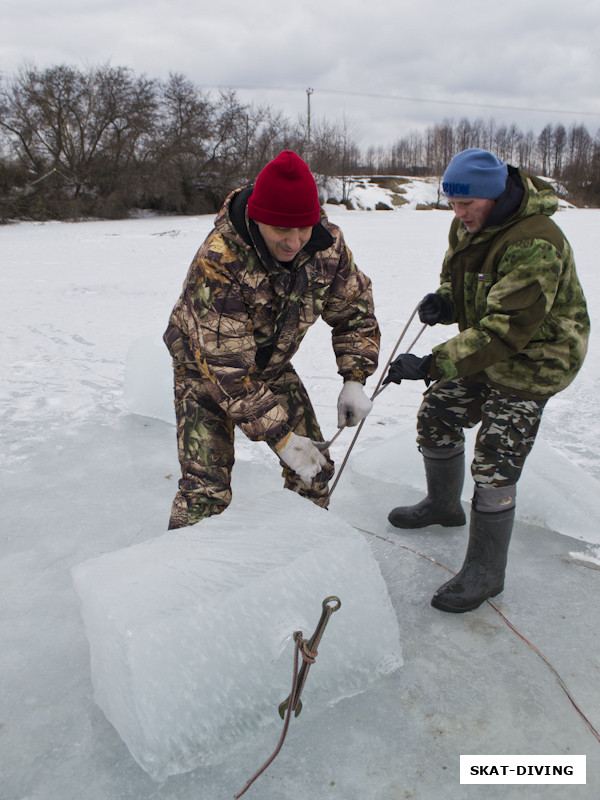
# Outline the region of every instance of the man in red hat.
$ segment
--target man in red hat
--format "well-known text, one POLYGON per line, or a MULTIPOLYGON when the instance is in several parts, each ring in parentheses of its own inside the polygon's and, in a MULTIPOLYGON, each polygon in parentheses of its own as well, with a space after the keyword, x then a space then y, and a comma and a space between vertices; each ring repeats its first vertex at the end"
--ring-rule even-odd
POLYGON ((320 207, 316 183, 306 163, 294 151, 285 150, 263 168, 254 185, 233 190, 215 219, 215 226, 195 256, 164 336, 174 364, 178 452, 182 474, 169 521, 169 529, 185 527, 226 509, 231 499, 231 472, 234 461, 234 431, 237 426, 253 441, 265 441, 282 462, 285 486, 326 508, 333 465, 327 450, 322 452, 312 443, 323 439, 310 399, 291 362, 308 328, 321 317, 332 329, 332 343, 343 385, 338 400, 338 427, 353 426, 366 417, 372 405, 363 388, 367 377, 376 370, 379 347, 379 329, 374 313, 370 280, 357 268, 340 229, 329 221, 320 207))

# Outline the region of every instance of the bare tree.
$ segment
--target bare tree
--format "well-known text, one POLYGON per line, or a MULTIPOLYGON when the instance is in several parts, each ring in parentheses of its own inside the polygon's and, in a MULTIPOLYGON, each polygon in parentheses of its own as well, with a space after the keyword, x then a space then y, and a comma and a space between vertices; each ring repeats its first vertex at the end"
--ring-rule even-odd
MULTIPOLYGON (((106 65, 83 71, 63 65, 41 70, 25 64, 13 79, 0 78, 0 215, 48 217, 93 214, 119 217, 135 206, 182 213, 214 212, 232 188, 253 180, 265 164, 286 147, 306 156, 308 133, 305 115, 293 122, 273 108, 242 104, 233 88, 214 95, 201 90, 182 75, 172 74, 165 83, 134 75, 128 68, 106 65)), ((533 173, 551 174, 587 203, 600 198, 600 140, 578 124, 567 132, 563 125, 546 125, 539 135, 520 131, 516 125, 463 118, 456 124, 447 118, 423 131, 413 131, 389 148, 368 147, 362 155, 354 125, 345 117, 340 120, 317 120, 311 125, 311 167, 317 175, 341 177, 347 195, 350 176, 363 173, 441 175, 454 154, 470 147, 488 148, 505 161, 533 173)))
POLYGON ((197 190, 196 183, 206 161, 212 121, 214 113, 214 106, 209 97, 183 76, 179 74, 171 74, 166 82, 160 85, 155 123, 149 134, 146 152, 140 155, 140 171, 143 177, 141 204, 159 210, 186 212, 198 212, 206 210, 197 190))
POLYGON ((570 130, 568 135, 569 161, 571 170, 577 171, 578 174, 583 175, 588 165, 591 158, 592 148, 592 139, 585 127, 582 125, 574 125, 570 130))
POLYGON ((562 174, 564 153, 567 142, 567 133, 564 125, 560 124, 555 126, 552 137, 553 174, 558 180, 562 174))
POLYGON ((550 174, 550 169, 552 149, 552 126, 548 124, 543 129, 539 135, 537 141, 537 148, 538 154, 541 160, 542 169, 542 173, 547 176, 550 174))
POLYGON ((447 119, 441 124, 435 125, 427 131, 426 141, 427 165, 432 174, 441 174, 452 157, 455 153, 453 123, 447 119))
POLYGON ((455 147, 457 153, 467 149, 473 146, 472 131, 472 127, 470 121, 466 118, 462 118, 457 125, 455 132, 455 147))
POLYGON ((528 130, 519 142, 518 153, 518 165, 528 172, 533 172, 535 168, 535 153, 536 149, 535 142, 535 136, 532 130, 528 130))
POLYGON ((130 170, 139 155, 143 140, 151 126, 155 105, 154 82, 141 77, 136 79, 127 68, 98 67, 85 74, 68 66, 58 66, 41 71, 31 67, 23 68, 9 87, 4 89, 2 102, 6 110, 0 121, 0 125, 10 138, 13 152, 21 165, 27 170, 30 185, 38 192, 77 199, 83 194, 105 197, 119 188, 130 191, 133 185, 130 170))
POLYGON ((507 161, 512 164, 514 164, 520 142, 522 141, 523 135, 515 123, 512 123, 508 130, 508 140, 507 161))
POLYGON ((509 161, 510 145, 507 126, 501 125, 495 129, 492 149, 496 156, 505 162, 509 161))

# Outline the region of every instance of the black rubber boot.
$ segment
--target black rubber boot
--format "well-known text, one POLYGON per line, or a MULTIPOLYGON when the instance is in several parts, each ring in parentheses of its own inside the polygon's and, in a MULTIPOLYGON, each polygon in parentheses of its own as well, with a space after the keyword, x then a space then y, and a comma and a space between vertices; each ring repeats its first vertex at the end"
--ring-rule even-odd
POLYGON ((456 575, 437 590, 431 601, 431 605, 438 609, 449 612, 460 613, 475 609, 490 597, 494 597, 503 590, 508 551, 514 520, 515 512, 514 507, 509 510, 492 513, 482 513, 473 509, 471 515, 469 538, 466 556, 462 568, 456 575))
POLYGON ((389 522, 396 527, 408 529, 420 528, 435 524, 447 527, 463 526, 467 521, 460 499, 464 481, 465 467, 464 451, 457 455, 447 458, 431 458, 423 455, 428 493, 426 498, 417 504, 412 506, 394 508, 388 515, 389 522))

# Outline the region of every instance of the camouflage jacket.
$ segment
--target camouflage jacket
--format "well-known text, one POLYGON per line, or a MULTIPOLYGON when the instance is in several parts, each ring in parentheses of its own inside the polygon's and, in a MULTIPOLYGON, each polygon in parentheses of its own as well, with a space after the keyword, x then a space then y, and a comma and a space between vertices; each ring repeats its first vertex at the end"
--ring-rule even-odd
POLYGON ((269 254, 255 223, 247 218, 246 204, 252 187, 231 192, 216 219, 214 228, 196 254, 189 269, 181 295, 172 312, 164 339, 175 362, 195 371, 212 398, 250 439, 275 442, 288 432, 287 414, 269 387, 269 380, 277 378, 289 365, 309 327, 321 317, 332 329, 332 342, 339 373, 344 379, 364 383, 377 367, 380 333, 374 313, 371 282, 357 267, 340 229, 329 221, 323 212, 307 246, 288 264, 279 264, 269 254))
POLYGON ((509 166, 509 179, 520 187, 516 208, 496 224, 492 214, 482 231, 470 234, 456 217, 451 226, 438 292, 451 300, 454 310, 450 323, 458 323, 460 333, 443 344, 433 348, 432 376, 443 381, 463 376, 487 382, 503 391, 532 399, 544 399, 564 389, 575 377, 585 357, 590 327, 585 298, 578 279, 571 247, 558 226, 550 218, 559 204, 555 192, 548 183, 509 166))

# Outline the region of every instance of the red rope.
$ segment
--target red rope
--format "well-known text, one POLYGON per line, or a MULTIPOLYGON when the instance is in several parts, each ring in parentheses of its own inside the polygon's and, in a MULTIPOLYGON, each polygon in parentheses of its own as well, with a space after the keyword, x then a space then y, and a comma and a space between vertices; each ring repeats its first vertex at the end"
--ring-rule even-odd
POLYGON ((530 647, 533 649, 536 654, 540 657, 553 673, 562 689, 577 712, 589 728, 596 740, 600 743, 600 734, 578 705, 557 670, 546 656, 522 634, 516 628, 505 616, 495 604, 489 599, 488 603, 496 612, 510 629, 530 647))
MULTIPOLYGON (((520 632, 489 598, 487 602, 490 606, 500 617, 509 628, 524 642, 531 648, 553 673, 563 691, 576 711, 587 726, 592 734, 600 744, 600 734, 575 700, 557 670, 547 656, 546 656, 528 639, 520 632)), ((362 532, 406 550, 426 560, 443 568, 453 574, 457 574, 445 565, 406 545, 394 540, 385 537, 362 528, 355 528, 362 532)))
MULTIPOLYGON (((288 731, 291 716, 295 709, 296 703, 290 702, 287 708, 282 733, 278 743, 273 753, 262 766, 247 782, 243 788, 238 794, 234 795, 234 800, 238 800, 256 780, 260 777, 275 759, 282 748, 288 731)), ((294 633, 295 642, 292 687, 289 697, 294 698, 296 694, 298 677, 298 667, 299 655, 310 664, 314 663, 317 654, 316 649, 312 652, 307 649, 308 640, 302 638, 302 632, 298 631, 294 633)))
MULTIPOLYGON (((241 791, 234 796, 234 800, 238 800, 247 790, 265 771, 279 754, 286 738, 292 714, 295 710, 297 704, 294 699, 296 697, 298 677, 298 665, 300 654, 308 666, 304 679, 306 681, 308 670, 318 656, 316 641, 313 650, 308 650, 308 640, 302 638, 302 632, 297 630, 294 634, 295 643, 292 686, 282 732, 278 743, 273 753, 256 773, 247 782, 241 791)), ((552 672, 556 678, 561 688, 578 714, 587 726, 594 737, 600 744, 600 734, 580 707, 570 692, 564 681, 550 660, 526 637, 508 619, 492 601, 488 599, 487 603, 497 613, 507 626, 511 630, 524 642, 531 648, 552 672)), ((433 564, 441 567, 452 574, 457 574, 444 564, 402 543, 361 528, 355 529, 406 550, 433 564)))

